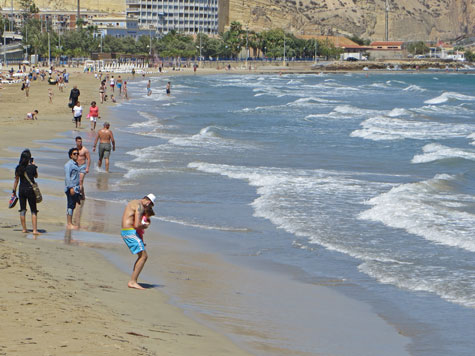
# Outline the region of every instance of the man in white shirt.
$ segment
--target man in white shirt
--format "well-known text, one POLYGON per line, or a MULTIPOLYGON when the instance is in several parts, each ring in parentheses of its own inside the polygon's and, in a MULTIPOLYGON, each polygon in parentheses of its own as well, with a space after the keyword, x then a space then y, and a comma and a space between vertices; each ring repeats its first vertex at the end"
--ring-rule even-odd
POLYGON ((76 104, 73 108, 73 111, 74 121, 77 129, 81 127, 81 123, 82 113, 83 109, 78 100, 76 104))

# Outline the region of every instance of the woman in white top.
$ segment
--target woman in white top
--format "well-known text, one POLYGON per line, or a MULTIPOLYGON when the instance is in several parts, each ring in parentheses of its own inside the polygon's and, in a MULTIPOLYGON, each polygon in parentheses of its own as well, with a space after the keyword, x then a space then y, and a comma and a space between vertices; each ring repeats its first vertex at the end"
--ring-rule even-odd
POLYGON ((74 120, 74 121, 76 125, 76 128, 81 127, 81 123, 82 113, 83 109, 78 100, 76 104, 73 108, 74 120))

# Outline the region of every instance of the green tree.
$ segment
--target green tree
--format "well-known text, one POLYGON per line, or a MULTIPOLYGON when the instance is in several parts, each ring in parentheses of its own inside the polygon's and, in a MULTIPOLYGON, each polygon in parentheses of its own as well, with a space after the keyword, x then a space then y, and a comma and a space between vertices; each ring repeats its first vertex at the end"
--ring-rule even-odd
POLYGON ((426 44, 422 41, 417 41, 419 42, 413 42, 407 45, 407 51, 413 54, 424 54, 428 52, 430 50, 429 49, 426 44))
POLYGON ((467 61, 471 62, 475 62, 475 53, 469 50, 466 50, 464 53, 466 60, 467 61))

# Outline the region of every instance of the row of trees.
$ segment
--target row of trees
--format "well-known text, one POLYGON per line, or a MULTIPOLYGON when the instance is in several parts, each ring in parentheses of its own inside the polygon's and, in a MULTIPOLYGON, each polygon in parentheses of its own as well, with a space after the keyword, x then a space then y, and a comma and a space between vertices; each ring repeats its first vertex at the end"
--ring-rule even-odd
POLYGON ((80 25, 76 30, 57 32, 52 30, 50 24, 45 24, 30 16, 25 19, 25 24, 21 30, 24 38, 24 44, 29 46, 30 52, 46 57, 50 48, 52 58, 64 55, 75 57, 89 56, 92 52, 116 52, 129 54, 144 55, 152 52, 160 57, 169 58, 197 58, 201 54, 203 59, 214 58, 236 58, 244 56, 248 53, 250 57, 283 58, 285 53, 285 58, 312 58, 315 54, 327 57, 337 57, 341 51, 329 42, 300 39, 291 34, 279 29, 257 32, 243 29, 242 25, 236 21, 232 23, 229 30, 216 37, 210 37, 203 33, 193 36, 179 33, 172 31, 160 38, 152 36, 142 36, 136 41, 131 37, 118 38, 111 36, 101 37, 93 26, 84 27, 80 25))

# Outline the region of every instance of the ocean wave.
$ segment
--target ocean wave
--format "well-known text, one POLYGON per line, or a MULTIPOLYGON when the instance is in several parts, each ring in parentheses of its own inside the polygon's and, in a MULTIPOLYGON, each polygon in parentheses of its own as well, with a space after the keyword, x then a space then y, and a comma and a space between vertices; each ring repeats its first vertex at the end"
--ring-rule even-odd
POLYGON ((434 122, 408 120, 396 118, 391 118, 383 116, 378 116, 366 120, 361 123, 362 128, 354 131, 349 135, 352 137, 358 137, 375 141, 413 139, 419 140, 434 139, 444 139, 461 137, 465 137, 475 130, 475 126, 466 124, 446 124, 434 122))
POLYGON ((338 101, 337 100, 333 100, 316 97, 306 97, 304 98, 300 98, 292 102, 285 104, 288 106, 312 106, 321 104, 334 103, 338 103, 338 101))
POLYGON ((419 92, 423 92, 427 90, 425 89, 420 87, 420 86, 413 84, 403 89, 403 91, 407 91, 414 92, 414 91, 419 92))
POLYGON ((333 112, 339 113, 341 114, 356 115, 360 116, 371 115, 377 112, 376 110, 366 109, 361 108, 350 105, 337 105, 333 110, 333 112))
POLYGON ((475 152, 461 149, 453 148, 434 143, 424 145, 423 149, 423 154, 415 155, 411 161, 413 163, 426 163, 444 159, 459 158, 475 161, 475 152))
POLYGON ((402 108, 394 108, 386 115, 390 117, 395 117, 407 115, 411 115, 411 112, 406 109, 402 108))
POLYGON ((475 100, 475 96, 471 96, 454 92, 444 92, 444 93, 437 97, 424 101, 424 103, 429 104, 439 104, 454 100, 465 101, 471 101, 475 100))
POLYGON ((168 143, 172 145, 184 147, 191 147, 204 148, 208 150, 219 149, 217 150, 228 149, 240 151, 256 148, 255 147, 237 140, 226 138, 221 136, 220 131, 224 131, 217 126, 208 126, 201 129, 199 133, 191 136, 184 136, 171 138, 168 143))
POLYGON ((151 146, 143 148, 139 148, 125 153, 127 154, 136 157, 131 161, 134 162, 155 163, 159 162, 163 162, 165 160, 157 158, 160 154, 160 147, 163 145, 159 145, 157 146, 151 146))
POLYGON ((432 179, 415 183, 403 184, 393 188, 389 191, 373 198, 365 203, 373 207, 359 214, 359 219, 380 222, 389 227, 403 229, 411 234, 419 236, 429 241, 439 244, 463 249, 475 253, 475 215, 452 207, 452 203, 475 204, 475 196, 452 193, 450 182, 456 177, 446 174, 437 175, 432 179))
POLYGON ((473 298, 473 288, 466 288, 475 284, 473 277, 459 275, 455 277, 449 275, 443 276, 438 269, 431 266, 418 266, 412 265, 406 266, 394 265, 386 263, 380 263, 377 261, 367 261, 358 266, 359 270, 382 283, 394 285, 400 288, 413 291, 421 291, 433 293, 450 302, 458 304, 467 307, 475 308, 475 301, 473 298))

